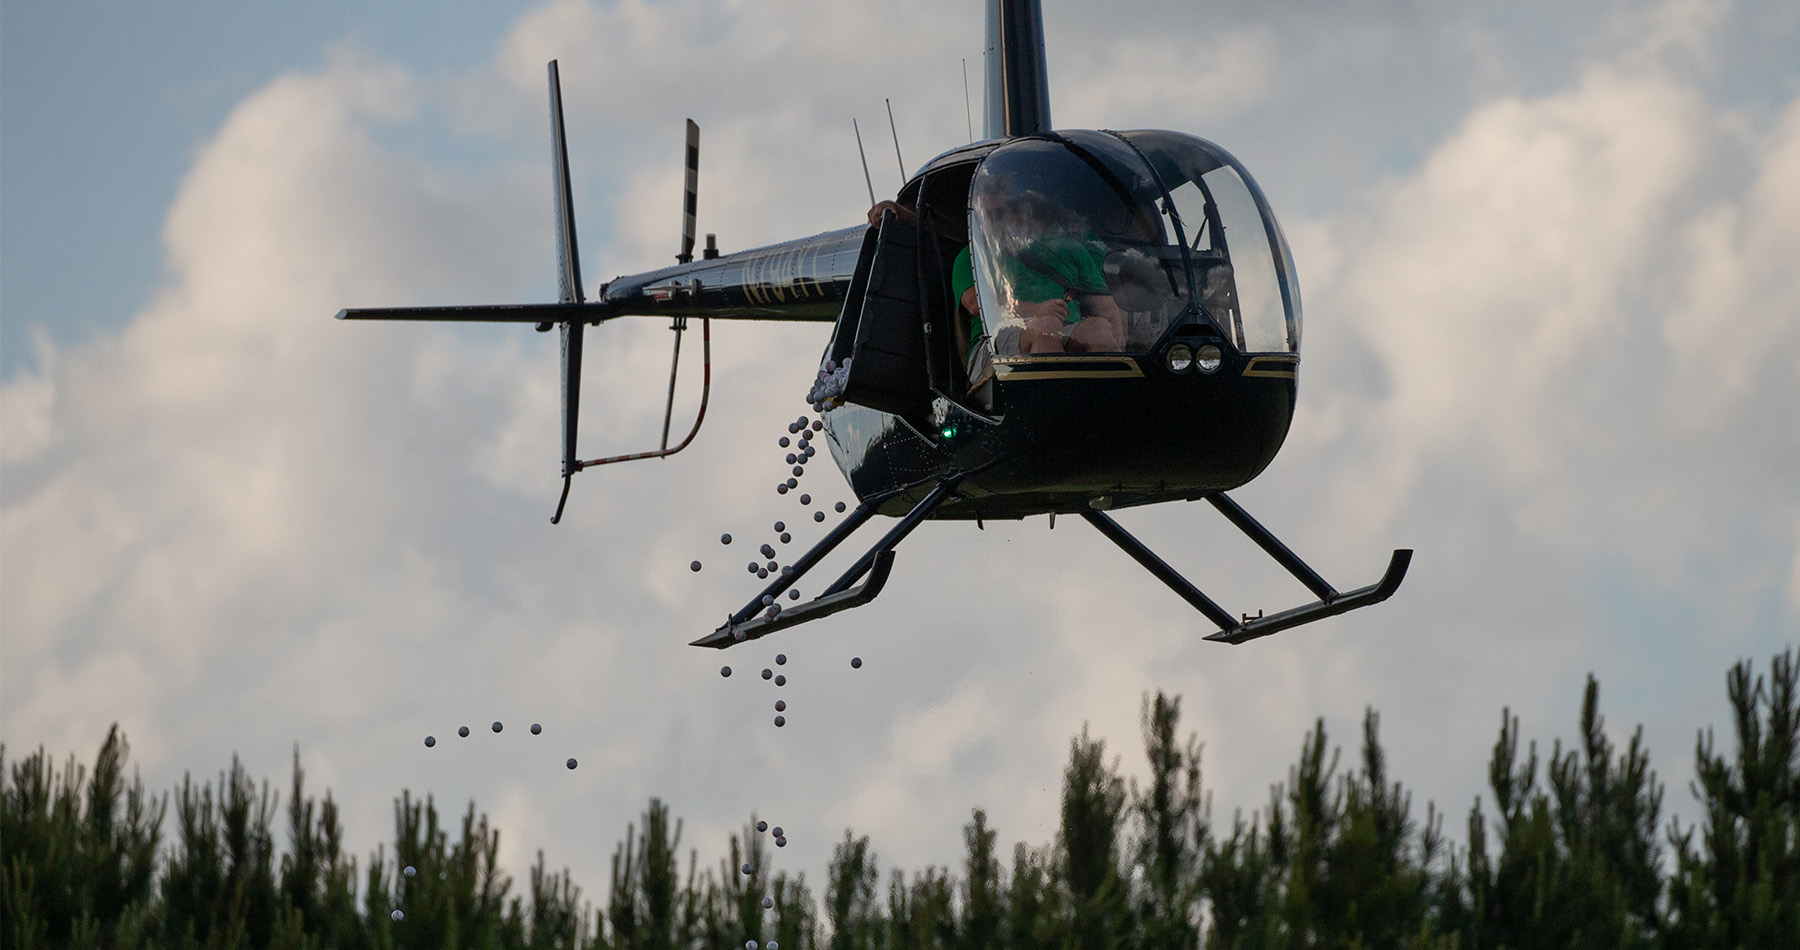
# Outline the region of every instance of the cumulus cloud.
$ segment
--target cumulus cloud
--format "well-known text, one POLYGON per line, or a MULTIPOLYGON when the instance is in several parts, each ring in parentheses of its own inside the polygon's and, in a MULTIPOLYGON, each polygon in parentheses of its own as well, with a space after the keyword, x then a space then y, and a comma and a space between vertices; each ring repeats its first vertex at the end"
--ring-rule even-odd
MULTIPOLYGON (((1566 732, 1587 669, 1620 688, 1612 722, 1650 721, 1653 749, 1672 776, 1699 716, 1717 716, 1715 675, 1739 653, 1769 653, 1800 630, 1800 429, 1784 392, 1799 369, 1800 99, 1770 111, 1721 105, 1652 41, 1560 61, 1553 87, 1504 86, 1520 61, 1505 28, 1455 20, 1372 28, 1333 48, 1335 24, 1275 7, 1276 24, 1175 22, 1164 34, 1080 45, 1051 32, 1064 121, 1171 125, 1275 158, 1264 186, 1314 174, 1337 184, 1302 196, 1289 218, 1310 315, 1300 414, 1282 459, 1239 497, 1343 588, 1373 581, 1390 546, 1418 547, 1413 577, 1390 604, 1237 649, 1202 644, 1200 619, 1083 524, 926 525, 905 546, 889 594, 866 609, 720 656, 685 647, 746 595, 743 548, 804 513, 775 494, 775 436, 796 411, 824 327, 715 326, 715 397, 699 444, 674 460, 583 473, 564 526, 546 524, 555 493, 555 339, 528 332, 333 323, 338 307, 542 299, 550 294, 542 62, 561 57, 589 282, 667 261, 676 238, 680 116, 703 123, 702 226, 736 248, 853 223, 865 199, 848 117, 878 118, 890 93, 911 162, 963 141, 960 58, 979 58, 979 15, 948 4, 915 9, 623 2, 534 9, 468 74, 428 78, 349 46, 241 103, 198 156, 167 217, 167 282, 122 331, 41 355, 1 389, 6 741, 85 750, 118 718, 155 783, 240 753, 262 774, 283 775, 293 743, 347 809, 354 841, 376 841, 401 786, 494 808, 515 871, 540 847, 598 888, 613 840, 653 793, 688 818, 688 842, 708 852, 753 809, 790 828, 794 866, 819 869, 846 824, 901 864, 949 861, 969 805, 988 805, 1004 837, 1047 841, 1068 737, 1087 723, 1133 766, 1141 693, 1184 692, 1221 805, 1256 806, 1317 714, 1345 735, 1365 702, 1382 709, 1397 773, 1443 804, 1468 800, 1500 705, 1526 708, 1528 732, 1566 732), (1386 159, 1353 115, 1311 123, 1310 99, 1384 95, 1420 63, 1379 64, 1420 34, 1481 51, 1425 110, 1450 116, 1383 177, 1343 185, 1386 159), (1149 99, 1174 115, 1137 119, 1144 71, 1161 75, 1187 48, 1224 51, 1181 79, 1237 106, 1149 99), (420 131, 508 156, 471 169, 408 143, 420 131), (791 657, 782 691, 753 675, 780 649, 791 657), (1329 64, 1360 63, 1346 90, 1324 88, 1329 64), (1338 49, 1337 59, 1296 69, 1294 49, 1338 49), (768 722, 777 696, 792 705, 784 730, 768 722)), ((657 438, 669 333, 648 320, 590 333, 584 452, 639 449, 657 438)), ((1202 505, 1119 516, 1233 610, 1279 609, 1306 596, 1202 505)), ((848 494, 831 473, 808 487, 829 502, 848 494)), ((677 418, 696 400, 690 368, 677 418)))

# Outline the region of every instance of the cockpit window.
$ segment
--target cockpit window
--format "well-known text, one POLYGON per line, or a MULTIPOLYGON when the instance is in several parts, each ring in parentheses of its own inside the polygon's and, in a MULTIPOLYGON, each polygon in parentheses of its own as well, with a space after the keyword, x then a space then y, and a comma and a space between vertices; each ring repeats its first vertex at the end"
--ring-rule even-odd
POLYGON ((1195 137, 1168 131, 1120 132, 1145 156, 1170 196, 1184 230, 1202 305, 1239 350, 1253 353, 1298 352, 1302 316, 1291 254, 1279 225, 1254 181, 1237 160, 1216 145, 1195 137))
POLYGON ((971 185, 972 258, 981 308, 981 321, 996 358, 1081 352, 1140 353, 1151 349, 1181 309, 1185 290, 1178 250, 1157 208, 1160 190, 1145 165, 1124 142, 1098 133, 1073 133, 1053 139, 1025 139, 1002 147, 985 158, 971 185))
POLYGON ((1242 352, 1294 352, 1298 342, 1298 297, 1284 240, 1255 187, 1228 154, 1201 140, 1172 133, 1069 132, 1011 142, 987 155, 970 186, 971 258, 980 308, 979 325, 995 360, 1068 353, 1147 353, 1180 321, 1210 320, 1242 352))

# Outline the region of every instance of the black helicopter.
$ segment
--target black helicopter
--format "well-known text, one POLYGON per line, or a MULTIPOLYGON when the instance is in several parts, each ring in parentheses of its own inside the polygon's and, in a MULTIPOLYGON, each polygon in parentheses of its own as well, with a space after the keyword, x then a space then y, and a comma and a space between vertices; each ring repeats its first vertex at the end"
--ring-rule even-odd
POLYGON ((560 301, 555 304, 343 310, 338 318, 523 322, 562 332, 563 486, 553 523, 560 519, 574 473, 601 464, 670 455, 688 446, 703 421, 710 384, 710 318, 834 322, 809 399, 818 417, 789 426, 795 434, 819 431, 861 504, 697 645, 721 648, 872 601, 888 580, 898 544, 924 519, 976 520, 1079 514, 1220 628, 1205 639, 1235 644, 1385 600, 1403 581, 1413 552, 1397 549, 1378 584, 1338 592, 1224 493, 1255 478, 1277 456, 1294 413, 1302 313, 1293 263, 1279 224, 1255 181, 1237 159, 1212 142, 1174 131, 1052 131, 1039 0, 987 0, 985 139, 938 155, 905 182, 895 201, 877 205, 877 222, 732 254, 719 254, 712 235, 694 260, 699 128, 688 121, 684 226, 677 266, 613 279, 586 301, 580 273, 556 62, 548 64, 560 301), (584 327, 626 315, 670 317, 676 333, 670 388, 671 411, 682 329, 700 317, 708 370, 698 415, 685 440, 670 448, 667 411, 661 449, 584 461, 575 452, 584 327), (1315 594, 1318 601, 1277 613, 1233 616, 1106 515, 1110 509, 1204 498, 1315 594), (878 513, 899 520, 817 598, 784 610, 778 602, 812 567, 878 513))

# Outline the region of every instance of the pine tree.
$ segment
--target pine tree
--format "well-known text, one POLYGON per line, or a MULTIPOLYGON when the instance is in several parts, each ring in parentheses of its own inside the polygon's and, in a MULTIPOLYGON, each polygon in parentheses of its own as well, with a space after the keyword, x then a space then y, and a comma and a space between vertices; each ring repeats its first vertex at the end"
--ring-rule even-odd
POLYGON ((1199 874, 1202 856, 1209 845, 1209 805, 1201 783, 1200 745, 1191 733, 1184 744, 1179 741, 1180 697, 1170 698, 1159 691, 1152 702, 1146 694, 1141 717, 1146 756, 1150 769, 1149 785, 1140 792, 1133 783, 1132 807, 1140 832, 1133 858, 1142 875, 1136 898, 1141 929, 1140 944, 1147 950, 1182 950, 1196 946, 1198 935, 1199 874))
POLYGON ((1230 837, 1213 837, 1202 858, 1196 886, 1211 914, 1206 946, 1225 948, 1259 948, 1280 946, 1279 883, 1283 870, 1271 855, 1258 818, 1246 822, 1241 813, 1235 815, 1230 837))
POLYGON ((1669 837, 1677 855, 1677 871, 1671 884, 1672 940, 1687 946, 1726 945, 1752 947, 1800 946, 1800 706, 1796 696, 1800 682, 1792 650, 1772 658, 1769 680, 1753 675, 1749 661, 1737 663, 1726 678, 1738 751, 1732 759, 1716 752, 1710 728, 1697 739, 1695 793, 1705 808, 1700 847, 1693 846, 1693 829, 1671 828, 1669 837))
POLYGON ((996 833, 987 827, 987 816, 984 810, 977 808, 972 811, 971 821, 963 828, 966 849, 958 946, 965 950, 999 950, 1004 907, 1000 865, 995 853, 996 833))
POLYGON ((513 881, 498 867, 499 832, 491 827, 485 814, 478 814, 473 800, 461 819, 459 837, 453 844, 430 795, 421 803, 405 791, 395 803, 395 860, 387 862, 385 848, 380 848, 371 856, 363 888, 364 919, 375 946, 413 948, 498 946, 513 925, 508 920, 519 916, 518 909, 509 914, 508 892, 513 881), (396 922, 390 915, 399 909, 404 917, 396 922), (415 869, 413 875, 404 874, 407 867, 415 869))
POLYGON ((1108 950, 1119 945, 1120 938, 1131 929, 1125 882, 1119 874, 1120 842, 1125 803, 1125 787, 1114 765, 1106 764, 1104 740, 1091 739, 1085 726, 1080 736, 1072 741, 1069 765, 1065 768, 1059 841, 1061 882, 1069 898, 1069 946, 1078 950, 1108 950))
POLYGON ((8 781, 3 744, 0 748, 0 891, 0 945, 22 948, 75 946, 136 947, 155 929, 154 878, 167 797, 148 796, 140 779, 123 780, 130 745, 115 723, 100 747, 91 775, 71 757, 59 774, 43 748, 12 767, 8 781))
POLYGON ((1057 863, 1050 849, 1034 849, 1021 842, 1015 845, 1013 865, 1008 891, 1004 930, 1005 946, 1013 950, 1061 950, 1067 931, 1065 901, 1058 883, 1057 863))
POLYGON ((781 947, 790 950, 814 950, 818 942, 816 907, 803 873, 790 877, 784 872, 777 874, 771 886, 775 933, 781 947))
POLYGON ((1559 740, 1548 762, 1548 790, 1538 787, 1535 742, 1521 767, 1518 758, 1518 722, 1506 710, 1490 764, 1490 786, 1494 794, 1500 854, 1490 859, 1479 798, 1470 815, 1469 902, 1474 911, 1469 942, 1476 947, 1536 945, 1618 947, 1655 946, 1662 931, 1660 849, 1656 836, 1663 790, 1650 768, 1639 729, 1617 761, 1598 712, 1598 683, 1590 676, 1583 696, 1580 743, 1565 754, 1559 740))
POLYGON ((847 829, 843 840, 835 849, 827 877, 826 909, 831 935, 831 950, 871 950, 877 946, 881 935, 881 919, 875 905, 875 890, 879 877, 877 861, 866 836, 856 837, 847 829))
POLYGON ((298 947, 312 943, 323 948, 345 948, 358 945, 362 929, 355 907, 355 860, 343 852, 342 831, 335 802, 328 790, 322 803, 306 796, 299 750, 295 747, 289 805, 288 853, 281 860, 279 894, 281 903, 270 945, 298 947))

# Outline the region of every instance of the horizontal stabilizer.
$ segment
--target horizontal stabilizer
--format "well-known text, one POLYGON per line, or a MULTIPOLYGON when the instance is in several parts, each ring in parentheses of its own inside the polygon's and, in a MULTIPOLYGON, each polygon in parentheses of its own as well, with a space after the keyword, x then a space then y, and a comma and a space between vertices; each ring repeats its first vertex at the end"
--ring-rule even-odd
POLYGON ((551 324, 569 321, 596 322, 618 315, 614 307, 601 303, 572 303, 564 304, 477 305, 471 306, 380 308, 353 308, 341 310, 336 319, 363 320, 441 321, 551 324))

